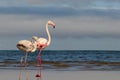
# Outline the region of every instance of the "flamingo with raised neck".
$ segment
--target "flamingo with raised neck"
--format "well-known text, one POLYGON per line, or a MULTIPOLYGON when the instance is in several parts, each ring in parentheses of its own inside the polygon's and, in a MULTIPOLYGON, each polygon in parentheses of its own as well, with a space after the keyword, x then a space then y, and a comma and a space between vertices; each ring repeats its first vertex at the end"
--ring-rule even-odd
POLYGON ((48 21, 46 24, 46 32, 48 37, 48 41, 46 38, 39 38, 35 36, 32 37, 32 38, 37 44, 37 46, 36 46, 39 51, 38 54, 37 59, 37 63, 38 65, 40 61, 40 74, 39 71, 36 75, 36 77, 41 77, 41 71, 42 65, 41 67, 42 63, 40 55, 41 51, 41 50, 45 48, 50 45, 51 41, 51 37, 48 29, 48 26, 53 26, 51 27, 55 28, 55 23, 51 21, 48 21))

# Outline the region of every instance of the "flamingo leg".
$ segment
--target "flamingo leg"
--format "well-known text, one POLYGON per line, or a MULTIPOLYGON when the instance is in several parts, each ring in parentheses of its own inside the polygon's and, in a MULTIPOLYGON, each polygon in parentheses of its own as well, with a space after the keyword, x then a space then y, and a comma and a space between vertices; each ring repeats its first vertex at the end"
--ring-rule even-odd
POLYGON ((21 56, 20 63, 20 69, 19 80, 21 79, 21 75, 22 65, 23 58, 21 56))
POLYGON ((28 53, 26 52, 24 63, 25 67, 27 64, 27 59, 28 53))
POLYGON ((27 57, 28 53, 26 52, 24 64, 25 66, 26 76, 26 80, 28 80, 28 76, 27 65, 27 57))
MULTIPOLYGON (((26 53, 24 63, 25 66, 24 66, 26 73, 26 80, 28 80, 28 75, 27 68, 26 63, 27 65, 27 54, 29 53, 26 53)), ((20 65, 20 69, 19 80, 21 79, 21 74, 22 66, 23 58, 21 56, 20 65)))
POLYGON ((36 77, 37 77, 41 78, 41 74, 42 66, 42 61, 40 56, 41 50, 41 48, 38 53, 37 60, 37 66, 41 66, 39 68, 39 70, 36 75, 36 77))

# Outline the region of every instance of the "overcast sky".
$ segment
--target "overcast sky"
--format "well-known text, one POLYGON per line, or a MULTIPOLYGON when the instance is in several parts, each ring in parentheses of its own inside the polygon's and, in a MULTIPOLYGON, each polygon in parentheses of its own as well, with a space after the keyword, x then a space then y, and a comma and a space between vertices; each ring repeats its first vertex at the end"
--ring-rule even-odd
POLYGON ((11 50, 15 49, 16 51, 16 45, 19 40, 25 39, 30 40, 33 35, 40 37, 44 37, 47 38, 47 36, 45 30, 45 25, 48 20, 53 20, 56 25, 56 29, 49 28, 51 34, 52 40, 51 45, 45 49, 48 50, 120 50, 120 0, 0 0, 0 50, 11 50))

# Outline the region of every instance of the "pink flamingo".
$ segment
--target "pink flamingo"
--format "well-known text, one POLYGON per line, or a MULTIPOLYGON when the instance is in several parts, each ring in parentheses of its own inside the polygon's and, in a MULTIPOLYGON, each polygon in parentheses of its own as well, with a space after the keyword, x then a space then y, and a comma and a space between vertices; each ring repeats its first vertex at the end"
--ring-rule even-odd
POLYGON ((37 63, 40 62, 40 74, 38 73, 37 72, 36 77, 41 77, 41 66, 42 68, 41 64, 42 64, 40 56, 41 50, 45 48, 50 45, 51 41, 51 37, 49 32, 48 27, 50 24, 54 29, 55 27, 55 23, 51 21, 48 21, 46 24, 46 32, 48 36, 48 40, 44 38, 39 38, 35 36, 32 37, 32 38, 37 44, 37 48, 39 52, 38 53, 37 59, 37 63))

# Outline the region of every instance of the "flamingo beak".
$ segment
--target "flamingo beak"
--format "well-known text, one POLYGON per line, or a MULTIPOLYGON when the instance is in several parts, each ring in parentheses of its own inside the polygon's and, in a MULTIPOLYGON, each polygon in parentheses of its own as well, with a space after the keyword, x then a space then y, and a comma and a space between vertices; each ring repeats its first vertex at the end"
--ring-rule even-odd
POLYGON ((52 27, 55 28, 55 25, 52 27))

